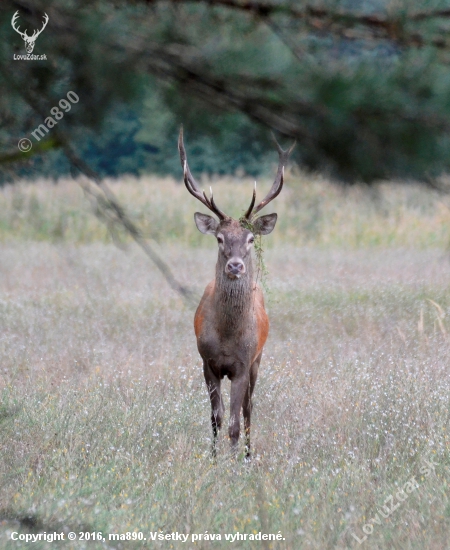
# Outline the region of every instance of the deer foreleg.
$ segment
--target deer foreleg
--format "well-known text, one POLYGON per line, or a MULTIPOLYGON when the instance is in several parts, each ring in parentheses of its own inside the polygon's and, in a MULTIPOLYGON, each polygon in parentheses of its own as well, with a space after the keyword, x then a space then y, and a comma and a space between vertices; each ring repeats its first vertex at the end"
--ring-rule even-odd
POLYGON ((219 430, 221 429, 223 416, 224 412, 224 408, 221 393, 221 383, 220 378, 218 378, 213 374, 205 361, 204 366, 204 375, 210 398, 211 406, 211 422, 213 434, 212 454, 214 458, 216 455, 216 444, 219 430))
POLYGON ((261 353, 256 360, 252 365, 250 372, 250 377, 248 387, 244 397, 243 406, 244 423, 245 435, 245 443, 246 447, 245 452, 245 458, 249 460, 251 455, 250 448, 250 433, 251 423, 252 401, 252 396, 254 388, 256 383, 258 372, 259 365, 261 358, 261 353))

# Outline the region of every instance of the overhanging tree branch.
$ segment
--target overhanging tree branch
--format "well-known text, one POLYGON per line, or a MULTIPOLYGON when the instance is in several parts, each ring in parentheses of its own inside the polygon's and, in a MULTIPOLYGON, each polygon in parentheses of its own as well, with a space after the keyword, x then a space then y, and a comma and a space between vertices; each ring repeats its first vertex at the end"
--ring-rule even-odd
POLYGON ((95 197, 100 208, 107 208, 114 213, 116 222, 119 223, 140 247, 156 266, 162 274, 171 288, 182 296, 187 305, 194 308, 198 301, 196 294, 190 289, 179 283, 173 274, 167 263, 159 256, 144 237, 139 229, 128 216, 110 188, 73 150, 68 141, 63 138, 61 146, 70 163, 84 175, 95 183, 102 192, 101 198, 85 185, 82 185, 83 189, 95 197))
MULTIPOLYGON (((137 143, 131 134, 120 133, 120 141, 127 143, 126 153, 148 170, 173 170, 172 155, 165 150, 174 126, 183 120, 186 124, 205 128, 215 116, 239 120, 247 132, 256 130, 250 119, 299 140, 298 159, 307 168, 324 172, 347 182, 371 181, 392 177, 424 179, 424 173, 440 174, 450 166, 445 150, 449 131, 450 111, 446 98, 449 79, 448 56, 436 51, 436 47, 447 47, 445 29, 450 11, 413 11, 411 7, 376 13, 361 13, 357 9, 339 10, 332 0, 324 0, 313 5, 284 0, 124 0, 117 4, 111 0, 93 0, 92 6, 118 6, 117 10, 106 18, 98 14, 99 33, 90 33, 90 16, 61 1, 49 6, 51 40, 58 63, 42 66, 19 65, 14 77, 22 82, 32 82, 35 93, 48 98, 57 96, 55 91, 64 79, 74 87, 89 90, 86 107, 79 115, 78 123, 90 128, 106 116, 122 127, 136 128, 142 123, 137 143), (129 99, 138 96, 136 83, 144 86, 148 105, 130 105, 129 99), (121 109, 136 113, 136 119, 123 124, 121 109), (424 52, 416 51, 424 44, 436 45, 424 52), (285 45, 297 58, 287 55, 285 45), (218 30, 223 26, 224 33, 219 39, 218 30), (285 42, 282 47, 273 32, 285 42), (99 63, 107 55, 110 63, 99 63)), ((18 136, 20 128, 30 127, 25 114, 12 107, 15 91, 11 91, 0 104, 7 116, 11 110, 10 125, 18 136)), ((92 152, 99 171, 120 172, 122 150, 113 157, 110 146, 99 161, 99 147, 97 143, 92 152)), ((237 152, 234 143, 230 145, 236 164, 267 149, 264 139, 257 136, 249 146, 237 152)), ((221 162, 209 163, 199 159, 205 170, 223 170, 221 162)), ((216 134, 229 134, 225 124, 216 134)), ((42 0, 36 0, 35 6, 43 10, 42 0)), ((109 129, 99 136, 105 142, 109 129)), ((9 74, 4 80, 8 89, 9 74)))
MULTIPOLYGON (((100 210, 104 213, 106 212, 106 219, 110 213, 114 213, 114 221, 122 226, 124 230, 128 233, 155 265, 162 274, 171 288, 180 295, 188 307, 197 307, 198 297, 195 292, 181 284, 175 277, 167 263, 162 259, 150 245, 134 222, 130 219, 125 210, 119 202, 112 191, 94 170, 75 153, 67 136, 61 130, 54 128, 51 142, 41 144, 40 150, 43 151, 58 147, 62 149, 70 163, 86 177, 95 183, 101 193, 95 193, 90 186, 82 182, 78 182, 86 193, 94 197, 100 210)), ((46 113, 32 92, 14 82, 15 90, 24 100, 40 117, 45 118, 46 113)), ((15 153, 3 156, 4 162, 17 160, 15 153)), ((4 68, 0 65, 0 73, 5 74, 4 68)), ((23 155, 28 153, 19 153, 23 155)))
MULTIPOLYGON (((276 4, 268 2, 229 0, 169 0, 173 4, 178 5, 195 3, 228 8, 250 14, 266 21, 275 16, 284 16, 292 20, 303 23, 313 31, 325 32, 349 38, 353 38, 348 31, 358 26, 369 32, 371 38, 386 39, 403 46, 422 47, 428 45, 441 49, 447 49, 450 45, 443 36, 425 36, 417 30, 411 31, 407 29, 407 24, 440 19, 450 19, 450 9, 440 9, 393 13, 388 15, 377 13, 369 14, 359 13, 355 11, 337 10, 307 5, 300 8, 293 2, 281 2, 276 4)), ((160 4, 161 0, 141 0, 144 4, 153 5, 160 4)))

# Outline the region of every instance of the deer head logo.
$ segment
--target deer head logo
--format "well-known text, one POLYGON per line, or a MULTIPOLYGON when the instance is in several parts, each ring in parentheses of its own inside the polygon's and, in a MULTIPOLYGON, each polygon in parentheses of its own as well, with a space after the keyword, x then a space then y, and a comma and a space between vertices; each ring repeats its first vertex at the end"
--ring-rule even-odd
POLYGON ((19 17, 19 11, 16 11, 12 19, 11 23, 14 30, 19 34, 20 34, 25 43, 25 47, 28 54, 32 53, 35 45, 35 42, 37 38, 45 28, 49 20, 49 17, 45 12, 44 16, 44 23, 42 29, 38 31, 36 30, 34 31, 32 36, 28 36, 27 31, 21 32, 19 26, 15 26, 19 17))

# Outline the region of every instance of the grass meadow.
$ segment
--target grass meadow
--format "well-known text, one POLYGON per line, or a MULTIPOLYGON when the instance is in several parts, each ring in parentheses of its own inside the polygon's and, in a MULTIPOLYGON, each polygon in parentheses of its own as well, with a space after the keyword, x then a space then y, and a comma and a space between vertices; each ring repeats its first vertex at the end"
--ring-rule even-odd
MULTIPOLYGON (((273 234, 265 238, 265 260, 269 271, 267 304, 271 325, 255 392, 252 431, 254 458, 250 464, 230 458, 226 433, 221 434, 217 462, 210 459, 209 401, 192 327, 193 314, 145 256, 120 230, 109 231, 74 180, 25 182, 0 188, 0 548, 140 548, 354 549, 442 550, 450 548, 450 257, 450 198, 413 186, 381 185, 375 190, 341 189, 320 178, 291 173, 273 208, 281 216, 273 234), (106 541, 25 542, 11 540, 12 533, 37 533, 101 532, 106 541), (187 542, 148 540, 154 532, 191 534, 187 542), (143 533, 147 541, 109 540, 108 534, 143 533), (283 535, 280 541, 247 539, 260 533, 283 535), (227 541, 224 534, 246 534, 247 540, 227 541), (221 535, 221 540, 207 540, 211 534, 221 535), (202 535, 202 540, 192 541, 192 534, 202 535)), ((182 283, 200 293, 214 273, 217 246, 211 237, 199 234, 193 223, 193 212, 204 209, 171 179, 125 179, 110 185, 182 283)), ((217 203, 237 217, 250 201, 252 181, 213 181, 217 203)), ((269 180, 259 183, 260 196, 269 187, 269 180)), ((227 414, 229 383, 224 382, 227 414)))

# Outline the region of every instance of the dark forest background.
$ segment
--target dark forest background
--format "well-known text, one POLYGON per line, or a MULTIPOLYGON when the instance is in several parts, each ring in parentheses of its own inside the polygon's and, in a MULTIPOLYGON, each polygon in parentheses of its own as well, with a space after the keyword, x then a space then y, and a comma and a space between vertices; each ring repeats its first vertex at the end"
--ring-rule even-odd
POLYGON ((266 171, 273 158, 270 130, 284 143, 298 139, 293 159, 304 169, 319 171, 344 182, 372 182, 387 178, 433 182, 436 177, 450 170, 450 2, 424 1, 386 2, 379 0, 360 2, 331 0, 300 2, 282 0, 252 1, 240 0, 198 1, 110 0, 82 1, 60 0, 1 0, 0 9, 0 175, 2 183, 19 177, 60 176, 72 170, 63 145, 68 144, 100 176, 151 173, 180 175, 176 138, 183 122, 192 172, 258 175, 266 171), (27 154, 17 150, 17 141, 27 136, 50 115, 50 109, 72 89, 81 99, 67 115, 27 154), (40 29, 45 12, 50 22, 35 43, 34 55, 46 54, 47 61, 14 61, 13 54, 25 54, 24 42, 11 26, 11 17, 19 9, 21 30, 40 29))

